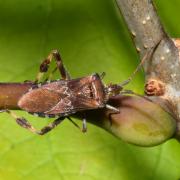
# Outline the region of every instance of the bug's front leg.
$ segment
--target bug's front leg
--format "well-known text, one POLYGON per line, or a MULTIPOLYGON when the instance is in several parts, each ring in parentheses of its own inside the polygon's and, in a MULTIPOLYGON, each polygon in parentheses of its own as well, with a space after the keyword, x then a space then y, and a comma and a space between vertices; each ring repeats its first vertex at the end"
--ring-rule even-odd
POLYGON ((67 70, 65 68, 62 61, 60 54, 57 50, 53 50, 45 60, 41 63, 39 71, 40 71, 37 76, 35 82, 40 82, 46 72, 48 71, 50 63, 51 63, 53 59, 57 62, 56 63, 57 66, 50 74, 48 79, 50 79, 50 78, 54 73, 57 69, 58 69, 62 78, 66 80, 71 79, 69 74, 67 70))
POLYGON ((9 110, 1 110, 0 112, 6 112, 10 115, 15 119, 17 124, 22 127, 32 132, 33 133, 40 135, 43 135, 47 133, 53 129, 62 122, 65 118, 66 117, 60 117, 52 122, 53 123, 50 123, 46 126, 39 130, 38 130, 31 125, 25 118, 17 116, 15 113, 9 110))

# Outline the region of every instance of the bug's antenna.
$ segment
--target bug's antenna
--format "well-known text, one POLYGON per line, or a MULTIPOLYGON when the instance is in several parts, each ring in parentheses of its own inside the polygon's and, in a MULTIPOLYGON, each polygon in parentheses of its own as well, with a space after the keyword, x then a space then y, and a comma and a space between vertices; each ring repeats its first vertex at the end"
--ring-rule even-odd
POLYGON ((155 48, 151 48, 151 49, 147 51, 139 64, 136 68, 134 72, 130 75, 128 79, 119 84, 118 85, 122 87, 126 85, 133 79, 136 74, 140 69, 146 60, 150 59, 151 56, 154 49, 155 48))

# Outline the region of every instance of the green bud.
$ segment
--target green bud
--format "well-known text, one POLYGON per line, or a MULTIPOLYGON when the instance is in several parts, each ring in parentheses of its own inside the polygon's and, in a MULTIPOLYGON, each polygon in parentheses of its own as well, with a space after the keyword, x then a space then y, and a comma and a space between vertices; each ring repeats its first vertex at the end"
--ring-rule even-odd
POLYGON ((141 146, 154 146, 162 143, 170 138, 174 135, 176 128, 176 122, 171 115, 160 107, 160 105, 156 104, 145 98, 136 96, 116 96, 110 100, 109 104, 119 109, 120 113, 113 112, 109 110, 105 109, 101 111, 98 111, 89 113, 90 120, 89 121, 105 129, 109 132, 127 142, 141 146))

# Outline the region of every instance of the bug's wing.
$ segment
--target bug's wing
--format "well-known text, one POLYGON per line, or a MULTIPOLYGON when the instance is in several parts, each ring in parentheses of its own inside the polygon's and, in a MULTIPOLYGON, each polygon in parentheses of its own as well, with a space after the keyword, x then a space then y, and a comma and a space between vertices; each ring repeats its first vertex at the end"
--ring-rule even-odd
POLYGON ((71 93, 67 93, 65 97, 59 101, 56 105, 49 110, 44 113, 49 114, 59 114, 59 113, 67 115, 72 114, 76 112, 86 110, 95 109, 99 108, 104 107, 104 103, 103 102, 99 102, 94 96, 91 87, 90 88, 89 84, 81 83, 80 84, 76 82, 76 86, 74 87, 68 88, 68 90, 71 90, 71 93))
POLYGON ((53 107, 49 110, 44 113, 49 114, 60 114, 69 115, 74 113, 80 111, 86 110, 99 108, 99 105, 96 100, 90 99, 84 97, 74 96, 69 97, 65 97, 64 99, 60 101, 53 107))
POLYGON ((35 113, 41 113, 49 115, 49 114, 65 116, 79 111, 104 107, 105 103, 104 102, 104 94, 103 85, 98 75, 94 75, 81 78, 70 80, 64 80, 56 81, 51 83, 47 83, 23 95, 20 99, 18 103, 19 107, 24 110, 28 112, 35 113))
POLYGON ((18 106, 22 109, 28 112, 43 112, 47 111, 56 105, 63 97, 60 97, 58 93, 51 91, 47 90, 49 89, 38 88, 36 89, 31 91, 23 95, 18 102, 18 106))

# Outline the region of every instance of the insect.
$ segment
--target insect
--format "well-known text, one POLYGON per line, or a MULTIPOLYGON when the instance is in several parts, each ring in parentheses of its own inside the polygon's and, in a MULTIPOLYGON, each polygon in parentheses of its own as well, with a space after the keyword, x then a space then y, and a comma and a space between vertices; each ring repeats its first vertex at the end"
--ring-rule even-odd
POLYGON ((20 109, 26 111, 31 114, 42 117, 56 118, 55 120, 40 130, 36 130, 26 119, 22 117, 18 117, 15 113, 11 111, 6 109, 0 112, 6 112, 12 115, 20 126, 29 130, 34 133, 41 135, 45 134, 54 128, 59 124, 66 118, 67 118, 74 124, 78 127, 78 125, 74 122, 73 122, 69 116, 74 114, 77 112, 82 112, 83 116, 83 120, 82 131, 86 133, 86 110, 105 108, 110 109, 117 113, 120 111, 107 103, 110 97, 117 95, 121 93, 132 93, 131 91, 123 90, 123 86, 127 84, 131 80, 133 75, 139 70, 140 64, 129 79, 120 84, 113 84, 105 85, 102 81, 104 74, 100 75, 96 73, 89 76, 73 79, 72 80, 68 72, 65 68, 62 61, 60 54, 57 50, 53 50, 40 66, 40 70, 32 87, 29 91, 22 95, 18 101, 18 105, 20 109), (56 61, 56 68, 51 72, 50 77, 58 69, 63 79, 59 80, 49 81, 47 78, 43 83, 41 80, 46 72, 47 72, 51 63, 53 59, 56 61))

